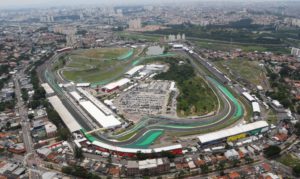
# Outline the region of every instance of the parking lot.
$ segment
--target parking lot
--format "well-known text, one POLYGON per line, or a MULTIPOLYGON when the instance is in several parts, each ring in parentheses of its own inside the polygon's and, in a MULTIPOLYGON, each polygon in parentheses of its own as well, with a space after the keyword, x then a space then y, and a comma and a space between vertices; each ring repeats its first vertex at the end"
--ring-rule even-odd
MULTIPOLYGON (((114 102, 120 113, 122 113, 127 119, 131 119, 135 122, 142 118, 143 116, 148 115, 153 115, 166 114, 167 109, 167 105, 169 101, 170 93, 171 81, 152 81, 147 82, 143 82, 139 84, 133 88, 120 95, 114 102)), ((174 95, 171 96, 174 97, 174 95)))

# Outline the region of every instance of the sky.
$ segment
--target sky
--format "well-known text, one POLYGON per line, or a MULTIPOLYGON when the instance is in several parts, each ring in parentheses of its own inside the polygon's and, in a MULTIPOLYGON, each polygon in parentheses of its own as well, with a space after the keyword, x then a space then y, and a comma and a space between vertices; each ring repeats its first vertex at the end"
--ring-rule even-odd
MULTIPOLYGON (((65 5, 74 5, 87 4, 85 5, 94 4, 102 4, 109 5, 107 4, 116 5, 137 4, 148 4, 153 3, 151 4, 164 3, 180 2, 193 1, 211 1, 209 0, 0 0, 0 9, 3 8, 9 8, 18 7, 16 8, 25 7, 41 7, 65 5)), ((232 0, 234 1, 238 1, 245 2, 245 0, 232 0)), ((247 0, 248 2, 251 1, 262 1, 260 0, 247 0)), ((221 1, 229 1, 227 0, 218 0, 221 1)), ((271 1, 273 0, 268 0, 271 1)))

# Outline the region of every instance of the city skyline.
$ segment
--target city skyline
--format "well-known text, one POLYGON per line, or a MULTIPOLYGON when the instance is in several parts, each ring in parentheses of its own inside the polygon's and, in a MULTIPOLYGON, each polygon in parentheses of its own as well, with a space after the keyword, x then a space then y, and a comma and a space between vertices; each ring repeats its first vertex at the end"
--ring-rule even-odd
MULTIPOLYGON (((103 0, 86 0, 88 1, 80 0, 66 0, 62 1, 56 0, 45 0, 41 1, 33 0, 2 0, 0 3, 0 9, 11 8, 21 8, 42 7, 64 6, 69 5, 69 6, 84 5, 95 5, 93 4, 102 5, 143 5, 148 4, 179 3, 183 1, 181 0, 128 0, 124 1, 120 0, 112 0, 108 2, 103 0)), ((246 1, 236 0, 187 0, 189 1, 184 1, 185 3, 190 2, 221 2, 238 2, 245 3, 245 2, 246 1)), ((277 2, 288 1, 300 1, 298 0, 276 0, 277 2)), ((262 2, 259 0, 250 0, 246 2, 246 3, 251 2, 262 2)), ((273 0, 264 0, 267 1, 275 1, 273 0)))

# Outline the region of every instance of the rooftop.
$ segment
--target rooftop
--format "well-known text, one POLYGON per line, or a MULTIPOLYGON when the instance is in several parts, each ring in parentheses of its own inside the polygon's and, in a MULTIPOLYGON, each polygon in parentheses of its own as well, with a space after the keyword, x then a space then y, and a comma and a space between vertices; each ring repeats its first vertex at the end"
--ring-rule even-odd
POLYGON ((49 97, 48 99, 51 104, 58 113, 59 115, 62 119, 65 124, 71 132, 73 132, 77 131, 81 129, 81 127, 75 119, 71 114, 66 108, 61 101, 57 96, 51 96, 53 97, 49 97))
POLYGON ((269 126, 267 122, 265 121, 259 121, 255 122, 239 126, 235 126, 231 128, 225 129, 218 131, 205 134, 198 136, 199 139, 201 143, 206 143, 212 141, 222 139, 231 136, 247 132, 251 131, 256 129, 265 128, 269 126))

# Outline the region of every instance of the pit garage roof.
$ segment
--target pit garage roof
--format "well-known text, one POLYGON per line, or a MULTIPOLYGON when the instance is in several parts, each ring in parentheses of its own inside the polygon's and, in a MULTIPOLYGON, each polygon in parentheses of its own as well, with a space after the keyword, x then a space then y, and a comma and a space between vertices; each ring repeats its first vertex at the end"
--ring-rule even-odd
POLYGON ((140 65, 136 66, 128 71, 128 72, 125 73, 125 75, 127 75, 131 76, 138 72, 140 70, 144 68, 144 65, 140 65))
POLYGON ((110 109, 106 106, 99 100, 87 91, 81 88, 78 88, 78 91, 83 94, 86 98, 96 105, 105 115, 111 115, 111 113, 112 113, 110 109))
POLYGON ((54 92, 52 88, 50 87, 48 83, 44 83, 40 85, 44 88, 44 89, 47 94, 53 94, 54 92))
POLYGON ((174 43, 173 48, 182 48, 185 47, 181 44, 175 44, 174 43))
POLYGON ((77 82, 76 87, 89 87, 90 85, 90 83, 78 83, 77 82))
POLYGON ((69 93, 71 94, 70 95, 77 101, 79 101, 83 98, 78 94, 80 93, 75 92, 77 91, 73 91, 69 93))
POLYGON ((104 86, 103 89, 112 90, 118 87, 120 87, 124 85, 125 85, 130 82, 130 79, 126 78, 122 78, 124 79, 121 79, 115 82, 110 83, 104 86))
POLYGON ((177 149, 181 149, 182 147, 182 145, 180 144, 169 146, 157 148, 151 149, 143 149, 131 148, 119 147, 115 146, 105 143, 104 143, 100 141, 96 141, 96 140, 92 142, 92 144, 100 147, 103 148, 113 151, 115 151, 127 153, 136 153, 140 151, 142 153, 154 153, 152 152, 158 153, 164 151, 168 151, 177 149))
POLYGON ((258 102, 252 102, 252 106, 253 112, 257 112, 260 113, 261 112, 260 107, 258 102))
POLYGON ((82 101, 78 103, 95 119, 103 128, 111 128, 115 127, 122 124, 121 123, 121 122, 112 115, 106 115, 98 108, 91 102, 89 101, 82 101))
POLYGON ((57 96, 51 96, 53 97, 49 97, 48 99, 51 104, 58 113, 60 117, 61 117, 63 121, 70 131, 70 132, 74 132, 80 130, 81 128, 81 127, 75 119, 71 114, 66 108, 61 101, 57 96))
POLYGON ((265 121, 258 121, 256 122, 255 122, 243 125, 221 130, 216 132, 209 133, 202 135, 198 136, 199 139, 202 144, 218 140, 222 139, 239 134, 251 131, 257 129, 264 128, 269 126, 267 122, 265 121))

